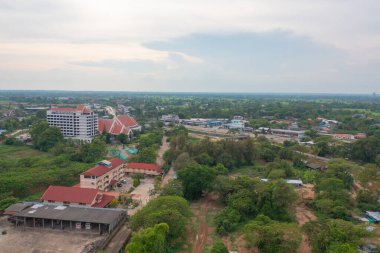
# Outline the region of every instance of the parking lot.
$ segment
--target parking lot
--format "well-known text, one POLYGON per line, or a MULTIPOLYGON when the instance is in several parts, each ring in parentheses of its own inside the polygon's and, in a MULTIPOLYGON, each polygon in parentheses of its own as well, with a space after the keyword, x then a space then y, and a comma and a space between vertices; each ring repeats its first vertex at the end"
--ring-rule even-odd
POLYGON ((154 188, 154 178, 145 178, 140 181, 140 185, 131 193, 139 196, 139 201, 140 203, 138 207, 127 212, 130 214, 128 215, 132 215, 147 204, 148 203, 150 199, 154 198, 154 196, 151 196, 150 193, 154 188))
POLYGON ((125 176, 118 182, 125 180, 125 183, 115 185, 114 190, 116 192, 123 194, 127 194, 129 189, 133 186, 133 179, 131 177, 127 176, 125 176))

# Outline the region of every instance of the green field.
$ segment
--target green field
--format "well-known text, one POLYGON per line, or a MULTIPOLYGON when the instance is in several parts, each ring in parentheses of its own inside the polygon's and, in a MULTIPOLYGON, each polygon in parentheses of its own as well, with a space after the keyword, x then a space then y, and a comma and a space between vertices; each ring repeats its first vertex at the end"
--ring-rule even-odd
POLYGON ((9 146, 0 144, 0 189, 1 197, 8 196, 13 196, 20 199, 34 200, 39 198, 40 194, 51 184, 71 186, 79 182, 79 174, 92 166, 92 164, 73 162, 64 156, 53 156, 53 155, 35 150, 31 147, 25 146, 9 146))

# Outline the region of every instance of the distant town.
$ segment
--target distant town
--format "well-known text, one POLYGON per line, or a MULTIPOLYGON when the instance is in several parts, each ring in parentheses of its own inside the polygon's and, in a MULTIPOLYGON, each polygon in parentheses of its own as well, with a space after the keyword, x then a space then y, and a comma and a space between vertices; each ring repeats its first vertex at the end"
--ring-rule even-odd
POLYGON ((86 252, 129 252, 148 232, 165 239, 164 244, 174 252, 207 253, 221 243, 231 252, 254 252, 262 246, 254 243, 259 239, 286 248, 285 244, 290 243, 293 249, 302 249, 306 252, 319 248, 322 230, 314 230, 321 226, 326 231, 333 226, 350 238, 348 244, 361 252, 376 252, 380 230, 380 191, 380 102, 375 96, 366 100, 362 97, 291 97, 231 95, 210 95, 134 94, 116 95, 105 93, 86 94, 71 92, 51 95, 48 91, 34 94, 0 92, 0 158, 2 162, 0 174, 1 241, 4 252, 86 252), (267 231, 275 231, 278 238, 273 242, 265 236, 267 231))

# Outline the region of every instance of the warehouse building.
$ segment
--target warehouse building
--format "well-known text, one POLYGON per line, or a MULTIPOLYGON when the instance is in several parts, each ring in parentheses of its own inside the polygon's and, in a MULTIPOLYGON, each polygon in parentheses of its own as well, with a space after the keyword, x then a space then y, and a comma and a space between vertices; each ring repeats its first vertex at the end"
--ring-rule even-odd
POLYGON ((110 233, 116 229, 118 225, 124 223, 127 217, 127 212, 122 209, 111 209, 76 206, 67 206, 39 203, 24 202, 13 205, 6 209, 4 213, 10 215, 9 221, 13 223, 17 227, 28 227, 46 229, 61 230, 94 234, 101 234, 110 233))

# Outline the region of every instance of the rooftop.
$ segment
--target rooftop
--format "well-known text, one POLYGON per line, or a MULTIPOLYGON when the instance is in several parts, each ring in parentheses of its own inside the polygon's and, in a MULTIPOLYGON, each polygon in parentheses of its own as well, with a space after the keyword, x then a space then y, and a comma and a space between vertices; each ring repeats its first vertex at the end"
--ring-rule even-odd
POLYGON ((50 204, 23 203, 27 206, 24 209, 16 213, 15 216, 21 217, 25 217, 50 219, 72 221, 90 222, 93 223, 110 224, 114 223, 122 214, 127 211, 120 209, 98 208, 91 207, 73 206, 62 206, 50 204))
POLYGON ((57 107, 53 108, 50 108, 51 111, 66 111, 77 112, 85 113, 89 113, 93 112, 84 105, 80 105, 75 108, 61 108, 57 107))
POLYGON ((128 165, 127 163, 127 168, 136 169, 149 170, 156 171, 160 173, 162 173, 163 172, 161 168, 156 164, 144 163, 129 163, 128 165))
POLYGON ((101 176, 105 174, 111 170, 123 164, 123 162, 121 159, 117 158, 113 158, 108 161, 112 164, 109 166, 107 166, 107 167, 101 164, 98 165, 82 173, 81 174, 81 175, 92 176, 101 176))
POLYGON ((46 201, 67 202, 74 203, 82 203, 89 204, 93 203, 98 194, 98 190, 96 189, 82 188, 76 187, 54 186, 49 186, 48 188, 43 195, 42 194, 41 200, 46 201))

